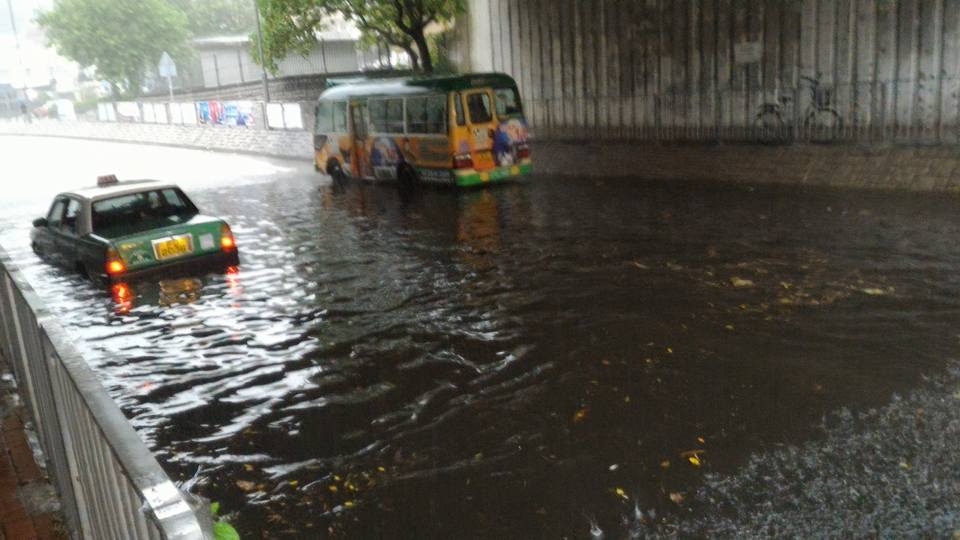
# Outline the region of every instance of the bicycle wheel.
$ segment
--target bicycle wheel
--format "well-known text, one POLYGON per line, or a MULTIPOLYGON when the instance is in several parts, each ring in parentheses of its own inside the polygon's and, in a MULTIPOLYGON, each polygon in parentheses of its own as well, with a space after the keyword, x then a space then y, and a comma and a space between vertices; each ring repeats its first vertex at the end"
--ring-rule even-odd
POLYGON ((812 141, 827 141, 832 140, 838 137, 842 128, 842 119, 836 110, 828 108, 812 110, 805 120, 805 127, 812 141))
POLYGON ((774 143, 782 141, 786 133, 783 120, 779 112, 767 110, 761 112, 756 115, 754 123, 754 131, 757 138, 764 143, 774 143))

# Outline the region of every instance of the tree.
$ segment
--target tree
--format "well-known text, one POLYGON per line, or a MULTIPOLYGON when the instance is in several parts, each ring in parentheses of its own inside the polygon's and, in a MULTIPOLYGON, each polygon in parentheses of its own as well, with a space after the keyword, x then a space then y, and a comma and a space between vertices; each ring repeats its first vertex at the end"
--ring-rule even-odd
POLYGON ((98 77, 108 81, 117 93, 133 97, 139 93, 145 69, 158 61, 163 51, 167 51, 175 58, 186 58, 189 54, 186 44, 187 36, 187 18, 183 13, 163 0, 56 0, 53 9, 39 16, 36 21, 45 29, 47 37, 61 55, 74 61, 85 67, 95 66, 98 77))
POLYGON ((437 23, 443 24, 450 21, 465 8, 465 0, 258 0, 264 23, 264 61, 255 54, 258 61, 272 71, 276 71, 278 61, 292 52, 307 54, 315 45, 317 33, 331 15, 340 14, 347 20, 353 22, 361 32, 361 40, 366 44, 386 43, 404 50, 409 56, 414 70, 432 73, 435 67, 425 31, 430 24, 437 23))
POLYGON ((169 0, 171 4, 181 10, 187 17, 188 30, 192 37, 206 37, 214 35, 237 34, 247 34, 255 28, 254 12, 255 6, 253 0, 169 0))

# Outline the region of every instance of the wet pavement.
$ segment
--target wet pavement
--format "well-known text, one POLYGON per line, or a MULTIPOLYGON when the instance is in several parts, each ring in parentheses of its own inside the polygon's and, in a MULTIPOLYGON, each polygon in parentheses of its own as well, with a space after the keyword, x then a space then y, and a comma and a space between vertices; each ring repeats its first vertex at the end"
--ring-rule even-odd
MULTIPOLYGON (((394 187, 357 183, 335 186, 308 164, 144 146, 6 137, 2 139, 5 176, 22 178, 0 201, 0 242, 25 269, 36 289, 57 311, 113 395, 173 477, 189 478, 202 466, 203 494, 220 503, 240 530, 252 537, 415 538, 584 538, 601 529, 615 539, 634 529, 635 508, 675 524, 702 518, 692 495, 710 479, 739 478, 744 493, 762 476, 743 473, 761 456, 830 439, 823 415, 884 407, 955 365, 960 294, 957 198, 953 196, 728 185, 540 177, 490 190, 401 194, 394 187), (104 173, 177 181, 204 211, 227 218, 237 236, 242 262, 239 272, 138 283, 109 292, 38 261, 28 247, 29 220, 42 214, 56 191, 88 182, 104 173), (55 144, 57 159, 39 162, 27 158, 55 144)), ((724 519, 736 514, 736 503, 725 506, 724 519)))

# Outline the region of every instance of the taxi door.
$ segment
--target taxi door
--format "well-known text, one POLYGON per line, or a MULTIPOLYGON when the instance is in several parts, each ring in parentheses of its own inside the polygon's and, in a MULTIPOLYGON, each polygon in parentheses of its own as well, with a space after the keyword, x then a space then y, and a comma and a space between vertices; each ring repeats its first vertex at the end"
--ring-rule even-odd
POLYGON ((351 160, 352 162, 353 176, 360 178, 367 178, 372 176, 372 171, 369 160, 369 152, 367 143, 368 137, 368 113, 367 102, 351 104, 352 139, 351 160))
POLYGON ((494 115, 493 97, 489 89, 478 89, 464 92, 463 95, 467 111, 470 146, 474 167, 478 172, 492 169, 496 166, 493 152, 495 136, 497 125, 494 115))
POLYGON ((46 217, 46 225, 37 229, 36 234, 33 240, 36 245, 37 250, 52 262, 61 264, 61 259, 57 250, 56 239, 56 232, 61 226, 63 216, 68 200, 64 197, 57 197, 52 205, 46 217))
POLYGON ((79 223, 81 207, 81 202, 73 198, 66 198, 67 204, 63 218, 60 225, 57 229, 53 229, 55 240, 56 250, 62 259, 62 264, 68 267, 72 268, 79 259, 78 255, 79 223))

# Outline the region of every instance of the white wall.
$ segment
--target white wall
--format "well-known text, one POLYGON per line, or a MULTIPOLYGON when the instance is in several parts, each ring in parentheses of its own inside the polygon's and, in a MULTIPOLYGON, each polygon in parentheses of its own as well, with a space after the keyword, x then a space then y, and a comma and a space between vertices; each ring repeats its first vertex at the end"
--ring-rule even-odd
MULTIPOLYGON (((355 42, 339 41, 319 43, 311 53, 304 57, 297 53, 293 53, 279 63, 278 77, 327 73, 355 72, 360 69, 359 56, 355 42)), ((199 52, 203 75, 204 86, 208 88, 259 80, 261 76, 260 67, 256 64, 244 45, 240 45, 234 48, 227 47, 206 49, 199 52)))

